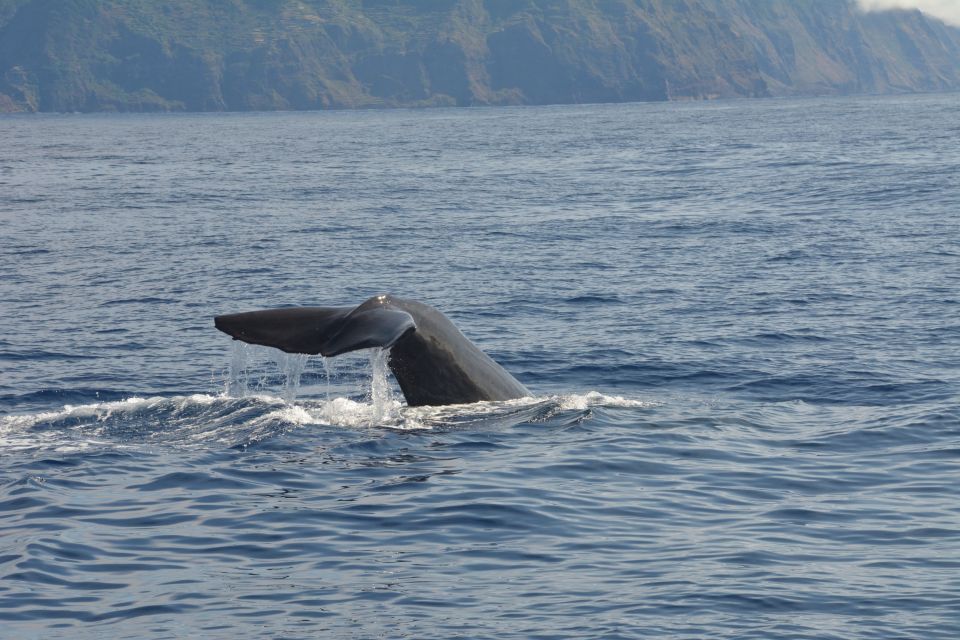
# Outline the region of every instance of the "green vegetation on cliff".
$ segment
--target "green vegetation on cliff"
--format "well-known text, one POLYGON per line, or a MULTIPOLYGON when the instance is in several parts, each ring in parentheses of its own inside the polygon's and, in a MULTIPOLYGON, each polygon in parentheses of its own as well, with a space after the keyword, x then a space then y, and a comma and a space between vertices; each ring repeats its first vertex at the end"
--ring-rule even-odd
POLYGON ((960 31, 916 12, 859 13, 849 0, 163 0, 0 0, 0 111, 209 110, 311 109, 392 106, 602 102, 843 93, 880 93, 960 89, 960 31))

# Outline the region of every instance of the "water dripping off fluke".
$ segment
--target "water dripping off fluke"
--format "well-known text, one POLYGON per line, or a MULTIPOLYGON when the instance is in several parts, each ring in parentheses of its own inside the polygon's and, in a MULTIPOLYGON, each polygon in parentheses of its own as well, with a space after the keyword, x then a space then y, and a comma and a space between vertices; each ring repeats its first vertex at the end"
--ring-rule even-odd
POLYGON ((248 391, 248 387, 249 349, 248 345, 240 341, 232 341, 230 364, 225 390, 226 395, 232 397, 242 397, 246 395, 248 391))
POLYGON ((388 365, 389 349, 382 349, 378 348, 370 350, 371 378, 370 399, 372 407, 371 412, 371 420, 374 425, 383 423, 387 417, 393 405, 392 389, 388 375, 389 369, 388 365))
POLYGON ((300 388, 301 377, 306 367, 309 356, 305 354, 294 354, 279 352, 275 356, 275 360, 283 377, 283 384, 281 392, 281 396, 286 402, 291 403, 295 400, 300 388))
POLYGON ((321 355, 321 360, 323 365, 325 376, 325 395, 327 404, 331 402, 331 389, 333 373, 333 366, 331 362, 331 359, 321 355))

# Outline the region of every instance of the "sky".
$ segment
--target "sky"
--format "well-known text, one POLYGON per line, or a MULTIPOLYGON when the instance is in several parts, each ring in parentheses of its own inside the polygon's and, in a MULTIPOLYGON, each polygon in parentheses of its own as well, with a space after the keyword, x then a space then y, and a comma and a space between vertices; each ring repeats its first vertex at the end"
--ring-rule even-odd
POLYGON ((960 26, 960 0, 857 0, 858 4, 866 10, 879 10, 897 8, 919 9, 928 14, 939 18, 956 26, 960 26))

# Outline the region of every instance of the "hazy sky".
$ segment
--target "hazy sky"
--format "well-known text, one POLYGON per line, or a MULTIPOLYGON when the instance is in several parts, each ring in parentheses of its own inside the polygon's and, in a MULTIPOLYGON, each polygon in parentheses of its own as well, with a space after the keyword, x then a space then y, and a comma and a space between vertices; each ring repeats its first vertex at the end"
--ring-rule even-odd
POLYGON ((903 8, 919 9, 928 14, 939 18, 960 27, 960 0, 857 0, 861 7, 868 9, 880 9, 903 8))

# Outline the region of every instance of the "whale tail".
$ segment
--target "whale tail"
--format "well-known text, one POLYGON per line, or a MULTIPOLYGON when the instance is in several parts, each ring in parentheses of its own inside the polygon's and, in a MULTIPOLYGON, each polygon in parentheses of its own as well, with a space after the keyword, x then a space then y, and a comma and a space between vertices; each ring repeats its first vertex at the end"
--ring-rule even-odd
POLYGON ((303 307, 275 309, 215 316, 215 328, 243 342, 277 348, 288 353, 317 354, 329 357, 357 350, 376 347, 387 348, 409 333, 416 330, 416 325, 411 315, 402 310, 362 305, 358 307, 303 307))
POLYGON ((286 308, 217 316, 214 325, 237 340, 276 348, 289 353, 318 354, 329 357, 356 350, 378 347, 391 348, 388 363, 406 399, 409 406, 442 405, 514 399, 530 395, 526 388, 464 336, 444 314, 420 302, 383 295, 373 297, 356 307, 308 307, 286 308))

